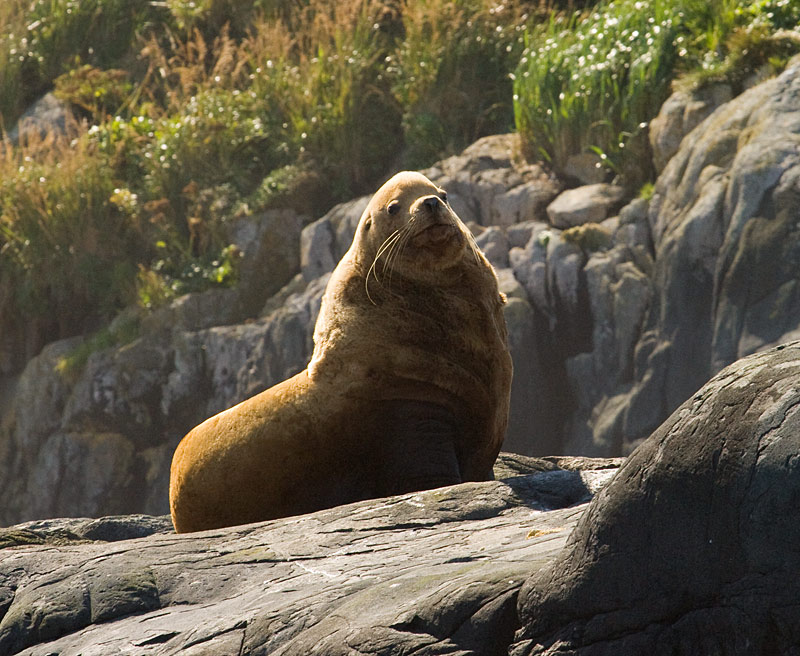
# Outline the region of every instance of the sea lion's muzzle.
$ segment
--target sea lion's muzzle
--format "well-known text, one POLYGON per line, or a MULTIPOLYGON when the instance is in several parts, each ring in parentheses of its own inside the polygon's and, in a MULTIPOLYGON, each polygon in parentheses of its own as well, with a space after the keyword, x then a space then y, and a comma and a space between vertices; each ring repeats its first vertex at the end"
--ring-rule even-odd
POLYGON ((419 199, 412 208, 417 228, 413 243, 418 247, 439 248, 450 242, 460 240, 461 232, 454 218, 443 201, 437 195, 430 195, 419 199))

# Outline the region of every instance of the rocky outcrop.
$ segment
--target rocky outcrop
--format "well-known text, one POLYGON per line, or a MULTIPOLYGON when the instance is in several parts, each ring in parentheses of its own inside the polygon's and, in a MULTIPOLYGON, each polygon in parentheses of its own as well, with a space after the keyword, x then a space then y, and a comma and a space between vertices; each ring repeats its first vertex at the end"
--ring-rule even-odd
POLYGON ((658 115, 650 122, 648 135, 653 155, 653 164, 659 175, 678 150, 684 137, 693 130, 718 107, 732 99, 733 91, 730 85, 725 83, 716 83, 695 91, 679 91, 671 95, 663 105, 658 115))
POLYGON ((800 588, 795 572, 800 565, 800 513, 797 502, 800 491, 800 389, 800 343, 795 343, 743 359, 724 370, 682 405, 625 463, 611 483, 593 500, 558 557, 527 580, 520 591, 518 609, 522 628, 510 653, 515 656, 569 654, 579 655, 676 653, 687 654, 789 654, 797 650, 800 613, 796 602, 800 588))
POLYGON ((497 480, 366 501, 296 517, 193 534, 174 535, 166 517, 135 516, 36 521, 0 531, 0 653, 39 656, 52 653, 227 654, 383 654, 580 655, 680 653, 688 656, 795 653, 800 623, 798 604, 800 460, 800 341, 744 358, 721 372, 679 408, 627 461, 579 458, 534 458, 502 453, 495 469, 497 480))
POLYGON ((676 407, 721 368, 743 356, 789 339, 800 324, 797 274, 800 257, 796 208, 800 205, 800 112, 796 101, 800 91, 800 61, 778 77, 758 85, 718 108, 687 137, 658 180, 647 216, 655 250, 650 307, 635 348, 633 386, 619 402, 626 409, 613 420, 609 413, 600 413, 608 427, 603 435, 595 431, 595 439, 609 443, 630 442, 646 437, 676 407))
POLYGON ((532 569, 552 560, 591 496, 611 478, 620 462, 571 459, 536 459, 501 455, 497 468, 498 481, 473 483, 344 506, 298 517, 183 536, 173 534, 168 518, 128 517, 34 522, 0 531, 0 654, 93 653, 181 654, 329 654, 356 651, 363 654, 403 653, 417 649, 429 653, 450 653, 459 649, 472 653, 501 654, 512 639, 516 625, 515 605, 518 588, 532 569))

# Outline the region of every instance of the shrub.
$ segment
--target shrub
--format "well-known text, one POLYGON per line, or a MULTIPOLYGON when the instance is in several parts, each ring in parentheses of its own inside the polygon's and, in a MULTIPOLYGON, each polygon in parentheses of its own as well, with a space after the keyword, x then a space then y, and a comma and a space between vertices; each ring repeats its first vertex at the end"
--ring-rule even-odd
POLYGON ((457 152, 479 137, 513 129, 513 105, 509 101, 512 89, 509 73, 518 62, 523 46, 522 36, 528 15, 513 3, 492 4, 479 1, 446 2, 438 0, 433 2, 407 4, 403 12, 404 38, 393 57, 387 58, 387 72, 393 76, 393 91, 403 111, 403 124, 406 152, 406 165, 413 168, 427 166, 443 155, 457 152))
POLYGON ((77 128, 73 124, 67 137, 30 137, 17 149, 5 142, 0 149, 0 282, 10 293, 0 314, 7 320, 15 317, 23 321, 40 322, 42 332, 51 339, 76 334, 94 328, 99 316, 108 316, 133 298, 134 260, 146 258, 146 246, 142 241, 136 218, 109 201, 115 193, 115 182, 108 164, 91 143, 76 136, 77 128))
POLYGON ((2 40, 0 47, 0 109, 5 126, 11 126, 23 109, 38 96, 49 89, 54 79, 85 63, 103 69, 115 65, 129 50, 135 34, 144 29, 149 22, 163 20, 167 14, 148 0, 10 0, 4 0, 0 9, 0 25, 2 40), (16 93, 7 96, 8 91, 16 93))

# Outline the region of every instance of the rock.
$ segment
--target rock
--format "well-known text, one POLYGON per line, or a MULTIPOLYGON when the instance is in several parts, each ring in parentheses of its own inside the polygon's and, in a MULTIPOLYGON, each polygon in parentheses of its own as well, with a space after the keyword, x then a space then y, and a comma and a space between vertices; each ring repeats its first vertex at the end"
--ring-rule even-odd
POLYGON ((618 218, 619 223, 614 233, 614 241, 616 245, 625 245, 638 251, 637 264, 650 275, 652 266, 642 267, 641 256, 645 256, 652 265, 653 243, 648 218, 649 202, 641 198, 637 198, 621 209, 618 218))
POLYGON ((507 134, 484 137, 458 155, 439 162, 424 173, 433 181, 447 190, 449 203, 465 223, 472 221, 485 226, 501 226, 506 228, 516 223, 531 220, 545 221, 545 209, 560 190, 560 184, 538 164, 524 164, 517 161, 518 134, 507 134))
POLYGON ((476 239, 476 243, 489 261, 496 269, 508 268, 508 256, 509 248, 508 239, 504 231, 497 227, 493 226, 482 232, 476 239))
POLYGON ((357 503, 298 517, 181 536, 168 531, 167 518, 118 517, 99 520, 63 520, 22 525, 0 531, 0 545, 5 546, 0 564, 0 653, 121 653, 175 654, 340 653, 355 649, 364 654, 402 653, 417 648, 430 653, 504 653, 517 627, 515 608, 517 590, 529 573, 552 560, 593 493, 607 483, 620 463, 500 456, 497 475, 510 474, 507 480, 465 484, 418 493, 357 503))
POLYGON ((308 218, 291 210, 270 210, 263 213, 237 219, 230 230, 229 240, 239 247, 242 257, 239 266, 236 303, 237 321, 256 316, 266 301, 291 280, 300 265, 300 234, 308 218))
POLYGON ((582 185, 590 185, 606 182, 609 176, 609 172, 602 164, 601 158, 596 154, 592 152, 586 152, 570 156, 567 160, 564 166, 564 174, 569 178, 576 180, 582 185))
POLYGON ((538 225, 544 228, 548 227, 543 222, 529 221, 525 221, 508 227, 506 230, 506 235, 509 244, 509 248, 525 248, 538 225))
POLYGON ((333 232, 329 220, 324 217, 306 227, 301 233, 301 268, 304 279, 308 282, 334 269, 336 264, 333 254, 333 232))
POLYGON ((68 122, 74 120, 67 104, 58 99, 52 92, 48 92, 32 104, 24 113, 8 133, 8 137, 15 146, 23 138, 29 137, 40 138, 49 133, 53 132, 58 134, 66 131, 68 122))
MULTIPOLYGON (((82 338, 72 338, 47 345, 39 356, 30 361, 15 385, 13 397, 7 401, 7 408, 0 420, 0 498, 4 499, 3 505, 11 511, 11 516, 0 519, 0 524, 12 523, 16 520, 29 519, 33 516, 29 507, 32 503, 42 503, 42 499, 27 500, 27 481, 38 459, 40 450, 50 436, 59 432, 62 412, 68 396, 67 382, 55 371, 60 359, 82 343, 82 338)), ((43 503, 51 503, 53 498, 49 498, 43 503)))
POLYGON ((603 225, 615 219, 608 219, 601 224, 592 222, 586 223, 564 230, 561 235, 563 240, 569 243, 575 244, 588 254, 589 253, 608 249, 612 245, 613 241, 614 228, 610 228, 603 225))
POLYGON ((800 343, 794 343, 743 359, 725 369, 686 402, 630 456, 611 483, 595 497, 557 558, 527 579, 519 594, 518 610, 523 627, 509 652, 514 655, 670 653, 695 654, 792 653, 797 644, 800 612, 796 603, 800 584, 790 573, 800 568, 800 512, 796 503, 800 490, 800 390, 800 343))
POLYGON ((237 310, 238 296, 235 289, 227 288, 217 288, 198 293, 184 295, 148 313, 142 313, 140 321, 142 333, 151 334, 198 330, 218 325, 227 325, 235 322, 241 318, 237 310))
POLYGON ((639 340, 647 347, 636 351, 646 355, 645 363, 639 365, 626 412, 625 440, 631 442, 645 437, 675 408, 718 370, 739 358, 771 344, 800 325, 800 308, 796 296, 796 271, 800 262, 796 221, 792 209, 800 200, 800 113, 794 99, 800 91, 800 59, 779 76, 749 90, 718 109, 693 131, 659 177, 648 212, 654 247, 653 300, 639 340))
POLYGON ((684 137, 688 134, 718 107, 731 100, 734 94, 730 84, 716 83, 691 91, 677 91, 670 96, 661 108, 658 114, 649 124, 649 139, 653 154, 653 163, 658 173, 662 172, 671 157, 677 152, 684 137))
POLYGON ((323 217, 303 229, 301 237, 300 265, 304 278, 309 282, 325 274, 330 273, 350 246, 359 220, 371 198, 366 196, 336 206, 323 217))
POLYGON ((509 297, 504 311, 509 333, 509 347, 514 365, 511 392, 511 408, 509 418, 509 426, 503 446, 504 450, 525 454, 547 453, 553 445, 553 433, 547 432, 549 415, 549 392, 542 389, 536 382, 545 379, 546 374, 538 357, 538 346, 536 342, 534 311, 524 294, 524 290, 520 289, 522 296, 509 297), (538 431, 531 436, 531 430, 538 431))
POLYGON ((552 226, 559 228, 568 228, 590 222, 598 223, 609 217, 621 207, 626 195, 624 188, 614 185, 603 183, 598 183, 564 191, 552 202, 547 207, 547 215, 552 226))

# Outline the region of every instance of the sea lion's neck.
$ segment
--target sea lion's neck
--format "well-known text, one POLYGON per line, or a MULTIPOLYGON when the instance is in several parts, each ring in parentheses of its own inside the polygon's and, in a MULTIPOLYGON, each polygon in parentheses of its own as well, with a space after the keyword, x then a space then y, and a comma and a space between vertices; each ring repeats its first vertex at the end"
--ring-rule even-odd
POLYGON ((323 298, 314 334, 314 352, 308 369, 311 379, 327 379, 335 385, 335 380, 343 378, 368 382, 380 372, 394 372, 396 378, 430 383, 435 386, 448 387, 447 376, 461 377, 473 387, 491 386, 487 377, 493 368, 492 363, 480 361, 481 344, 504 344, 505 338, 493 321, 486 322, 487 315, 502 317, 496 283, 488 284, 486 278, 495 276, 490 267, 478 267, 471 262, 454 268, 431 281, 411 279, 395 271, 391 277, 366 277, 364 270, 345 257, 333 273, 323 298))

